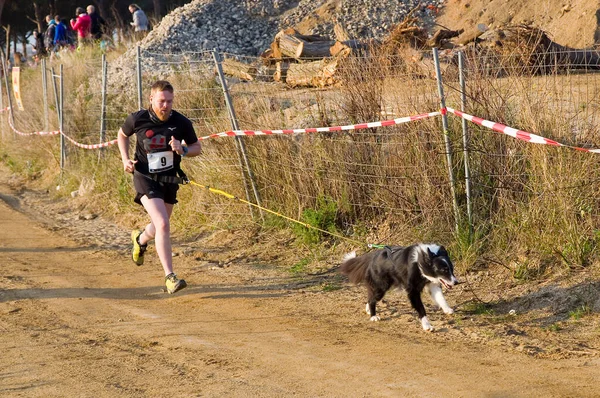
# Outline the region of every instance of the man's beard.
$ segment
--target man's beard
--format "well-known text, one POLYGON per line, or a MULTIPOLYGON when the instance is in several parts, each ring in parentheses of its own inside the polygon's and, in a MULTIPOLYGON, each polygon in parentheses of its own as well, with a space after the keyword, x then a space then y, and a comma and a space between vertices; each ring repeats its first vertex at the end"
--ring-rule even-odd
POLYGON ((172 110, 167 113, 164 111, 159 110, 159 113, 155 112, 152 106, 152 105, 148 108, 149 112, 151 121, 156 124, 161 124, 165 122, 169 119, 172 114, 172 110))
POLYGON ((168 114, 166 111, 160 110, 157 112, 156 113, 157 115, 161 121, 165 121, 168 120, 170 112, 168 114))

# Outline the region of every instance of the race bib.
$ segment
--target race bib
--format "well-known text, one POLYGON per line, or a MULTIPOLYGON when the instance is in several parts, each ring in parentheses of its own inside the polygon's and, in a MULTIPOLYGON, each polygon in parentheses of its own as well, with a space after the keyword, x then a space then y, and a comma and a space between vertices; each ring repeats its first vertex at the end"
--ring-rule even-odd
POLYGON ((157 173, 172 169, 173 167, 173 151, 161 151, 163 152, 148 153, 147 156, 149 168, 149 173, 157 173))

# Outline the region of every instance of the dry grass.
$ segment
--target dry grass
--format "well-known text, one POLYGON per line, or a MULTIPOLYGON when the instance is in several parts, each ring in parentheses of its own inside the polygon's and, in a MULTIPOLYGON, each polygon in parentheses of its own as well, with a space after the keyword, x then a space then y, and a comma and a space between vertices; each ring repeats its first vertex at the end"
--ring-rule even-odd
MULTIPOLYGON (((452 117, 448 134, 454 149, 452 169, 455 174, 461 218, 458 233, 455 228, 443 136, 439 118, 399 126, 343 132, 243 138, 258 191, 266 208, 303 221, 325 210, 324 203, 336 204, 334 227, 337 232, 364 242, 397 244, 424 240, 440 242, 450 247, 464 268, 473 265, 482 253, 513 269, 519 278, 537 277, 549 271, 581 268, 597 262, 599 193, 595 186, 600 176, 595 155, 566 149, 529 144, 471 125, 470 154, 474 235, 468 235, 460 120, 452 117)), ((386 58, 375 56, 347 60, 341 72, 343 85, 327 90, 283 90, 278 86, 262 83, 233 85, 231 89, 240 127, 248 129, 316 127, 374 121, 437 110, 438 104, 435 81, 415 75, 386 58)), ((600 79, 595 75, 556 74, 543 76, 525 75, 522 69, 499 80, 484 60, 469 59, 467 112, 569 144, 600 147, 597 114, 600 79)), ((3 125, 2 155, 17 172, 24 173, 46 185, 65 185, 64 195, 85 181, 93 181, 95 205, 113 218, 141 210, 131 205, 131 183, 122 173, 116 148, 103 151, 103 155, 69 146, 67 167, 61 174, 58 164, 58 139, 51 137, 11 138, 3 125), (19 156, 26 146, 27 157, 19 156)), ((197 188, 181 187, 181 205, 174 221, 177 229, 190 237, 207 227, 230 228, 282 226, 287 224, 270 216, 263 221, 247 205, 197 188)), ((81 56, 65 61, 66 130, 85 143, 97 141, 99 106, 98 60, 81 56)), ((192 118, 200 136, 231 129, 221 90, 213 78, 179 71, 167 76, 178 89, 176 107, 192 118)), ((245 166, 241 166, 239 150, 233 138, 204 140, 204 156, 183 162, 187 173, 197 182, 218 188, 244 199, 254 200, 250 185, 244 182, 245 166)), ((17 116, 17 126, 24 131, 35 131, 45 124, 39 91, 41 81, 38 69, 25 70, 22 90, 27 111, 17 116)), ((126 114, 137 108, 135 95, 129 95, 129 102, 115 101, 119 93, 109 94, 109 139, 114 137, 126 114)), ((448 105, 459 109, 458 84, 450 78, 446 83, 448 105)), ((57 128, 55 110, 50 107, 50 129, 57 128)))

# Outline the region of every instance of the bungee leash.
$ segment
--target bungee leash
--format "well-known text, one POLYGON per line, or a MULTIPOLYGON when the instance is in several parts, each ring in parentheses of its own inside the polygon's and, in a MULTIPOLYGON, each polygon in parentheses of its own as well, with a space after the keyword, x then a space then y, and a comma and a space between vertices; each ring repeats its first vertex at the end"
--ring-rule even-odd
POLYGON ((310 229, 312 229, 331 236, 357 244, 361 246, 365 246, 369 248, 384 248, 386 245, 373 244, 369 244, 349 238, 345 236, 322 229, 301 221, 292 218, 243 199, 219 189, 198 183, 192 180, 189 180, 189 184, 206 189, 211 192, 254 207, 282 218, 310 229))

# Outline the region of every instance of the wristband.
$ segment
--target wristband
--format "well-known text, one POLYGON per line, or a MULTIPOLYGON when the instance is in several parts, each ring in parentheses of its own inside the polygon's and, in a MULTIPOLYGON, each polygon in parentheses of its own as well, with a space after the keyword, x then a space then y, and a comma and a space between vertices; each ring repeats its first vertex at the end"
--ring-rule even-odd
POLYGON ((190 149, 186 146, 182 146, 183 152, 182 156, 181 154, 182 157, 187 155, 189 150, 190 149))

